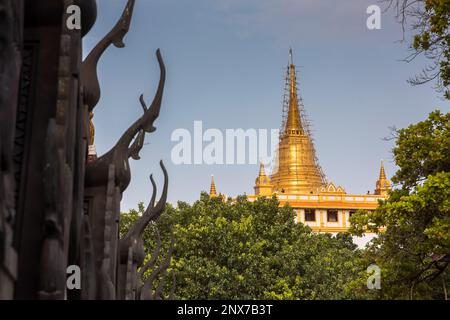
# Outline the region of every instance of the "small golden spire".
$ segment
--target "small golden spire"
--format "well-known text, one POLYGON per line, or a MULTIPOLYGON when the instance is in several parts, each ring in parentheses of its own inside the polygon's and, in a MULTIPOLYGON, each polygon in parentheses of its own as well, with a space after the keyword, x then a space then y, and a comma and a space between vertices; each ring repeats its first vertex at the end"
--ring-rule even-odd
POLYGON ((384 166, 383 160, 381 160, 380 171, 379 178, 376 183, 376 185, 375 194, 385 196, 387 196, 389 192, 391 189, 391 182, 387 179, 385 171, 384 166))
POLYGON ((266 176, 266 175, 263 163, 260 163, 260 167, 259 174, 255 181, 255 187, 254 185, 255 194, 259 196, 271 196, 273 192, 273 187, 270 181, 270 178, 266 176))
POLYGON ((386 176, 385 172, 383 159, 381 159, 381 163, 380 170, 379 180, 386 180, 386 176))
POLYGON ((259 175, 260 177, 265 176, 266 176, 266 175, 263 163, 260 163, 260 168, 259 175))
POLYGON ((210 193, 210 197, 214 197, 217 196, 215 184, 214 179, 214 175, 211 175, 211 180, 210 193))

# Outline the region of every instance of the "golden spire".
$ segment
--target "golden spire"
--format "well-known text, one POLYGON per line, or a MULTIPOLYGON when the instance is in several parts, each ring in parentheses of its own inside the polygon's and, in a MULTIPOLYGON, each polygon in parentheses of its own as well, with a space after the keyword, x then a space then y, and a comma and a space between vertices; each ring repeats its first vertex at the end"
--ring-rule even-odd
POLYGON ((308 133, 302 125, 299 108, 299 103, 297 94, 296 75, 292 55, 292 49, 289 52, 289 66, 286 80, 289 84, 289 98, 288 113, 284 131, 281 135, 273 170, 270 179, 274 191, 279 193, 292 194, 309 194, 319 192, 320 188, 325 185, 325 179, 316 159, 314 147, 311 138, 308 133))
POLYGON ((381 165, 380 169, 379 180, 386 180, 386 176, 385 172, 383 159, 381 159, 381 165))
POLYGON ((297 93, 296 76, 295 65, 293 64, 292 49, 289 50, 290 60, 288 69, 289 77, 289 85, 290 89, 289 100, 289 106, 287 119, 286 124, 284 129, 286 134, 296 134, 303 133, 302 126, 301 126, 299 110, 298 103, 297 93))
POLYGON ((383 160, 381 160, 379 178, 376 183, 376 185, 375 194, 380 195, 386 196, 391 189, 391 182, 387 179, 385 171, 384 166, 383 160))
POLYGON ((265 176, 266 176, 266 175, 263 163, 260 163, 260 168, 259 175, 260 177, 265 176))
POLYGON ((211 175, 211 180, 210 193, 210 197, 214 197, 217 196, 215 184, 214 179, 214 175, 211 175))
POLYGON ((269 177, 267 177, 265 171, 263 163, 261 163, 260 166, 259 174, 255 181, 255 187, 254 185, 255 194, 261 196, 271 196, 273 192, 273 187, 270 181, 269 177))

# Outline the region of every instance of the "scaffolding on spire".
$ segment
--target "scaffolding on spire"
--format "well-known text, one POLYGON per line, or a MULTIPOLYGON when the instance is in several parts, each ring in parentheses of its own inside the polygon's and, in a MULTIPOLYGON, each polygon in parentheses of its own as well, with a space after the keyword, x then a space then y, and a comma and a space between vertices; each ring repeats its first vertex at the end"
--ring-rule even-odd
POLYGON ((298 73, 293 62, 292 51, 290 48, 289 53, 289 61, 286 73, 282 110, 282 119, 279 137, 279 142, 275 162, 272 168, 274 183, 280 185, 286 184, 291 186, 293 190, 300 190, 305 189, 312 190, 326 183, 327 179, 319 163, 314 146, 311 128, 311 124, 306 114, 302 96, 298 94, 298 73), (285 146, 289 144, 295 155, 285 146), (282 152, 280 148, 286 149, 282 152))

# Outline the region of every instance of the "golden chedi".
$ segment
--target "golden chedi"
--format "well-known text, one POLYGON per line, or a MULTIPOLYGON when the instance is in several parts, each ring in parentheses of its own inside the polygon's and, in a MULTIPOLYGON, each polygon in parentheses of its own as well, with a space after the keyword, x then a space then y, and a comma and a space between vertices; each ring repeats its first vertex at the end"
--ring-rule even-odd
POLYGON ((292 57, 292 51, 290 51, 290 63, 288 68, 289 86, 289 95, 287 119, 285 122, 283 130, 280 135, 280 139, 274 166, 274 171, 270 178, 276 192, 289 194, 312 193, 317 193, 321 187, 326 184, 324 176, 316 160, 314 147, 310 136, 306 129, 302 124, 299 109, 299 101, 297 95, 296 75, 295 68, 292 57))
MULTIPOLYGON (((319 165, 307 122, 303 115, 303 105, 297 91, 297 78, 291 50, 286 80, 287 88, 283 119, 276 156, 271 174, 267 175, 261 163, 259 173, 255 181, 254 189, 255 195, 247 195, 248 201, 254 201, 259 197, 267 197, 276 196, 281 207, 287 204, 293 207, 296 214, 295 220, 309 226, 314 232, 323 232, 334 233, 347 231, 350 225, 349 219, 352 214, 361 209, 366 210, 375 210, 378 206, 378 200, 383 200, 387 198, 391 189, 391 183, 387 178, 382 161, 374 194, 348 194, 342 186, 336 186, 332 181, 327 181, 319 165)), ((212 197, 217 196, 214 180, 212 180, 210 193, 212 197)))

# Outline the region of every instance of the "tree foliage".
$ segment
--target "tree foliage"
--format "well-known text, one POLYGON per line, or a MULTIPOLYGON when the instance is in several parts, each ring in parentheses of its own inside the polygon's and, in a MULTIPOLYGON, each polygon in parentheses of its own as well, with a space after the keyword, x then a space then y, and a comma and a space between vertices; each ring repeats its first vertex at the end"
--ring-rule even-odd
MULTIPOLYGON (((203 192, 200 199, 192 205, 179 201, 177 208, 169 206, 158 223, 162 238, 166 240, 171 225, 176 238, 175 248, 169 272, 175 272, 177 280, 176 297, 184 299, 342 299, 356 297, 347 288, 348 283, 355 281, 359 273, 366 268, 359 260, 359 252, 348 234, 340 234, 334 237, 328 234, 315 234, 306 226, 294 223, 294 210, 288 206, 280 208, 276 199, 261 198, 254 202, 250 202, 244 197, 238 197, 235 201, 212 198, 203 192)), ((148 230, 148 248, 153 247, 151 230, 148 230)), ((138 210, 133 210, 124 221, 136 216, 138 210)))
MULTIPOLYGON (((378 235, 365 250, 357 250, 349 234, 334 235, 313 233, 306 225, 294 223, 295 212, 288 206, 280 208, 276 198, 260 198, 252 203, 242 196, 234 200, 217 197, 211 198, 205 193, 192 205, 180 201, 176 208, 168 204, 157 225, 146 230, 144 237, 145 245, 150 253, 155 246, 155 228, 159 228, 163 244, 161 252, 168 252, 171 231, 175 236, 175 248, 168 273, 176 275, 176 297, 184 299, 406 299, 414 298, 433 299, 446 299, 450 278, 448 267, 450 259, 450 115, 435 111, 426 120, 397 131, 395 135, 396 142, 393 152, 395 161, 399 168, 393 179, 397 187, 376 211, 360 211, 351 217, 351 232, 358 236, 370 230, 378 235), (382 283, 381 290, 367 290, 367 267, 374 263, 381 268, 382 283)), ((137 209, 121 215, 121 235, 125 232, 145 209, 142 203, 137 209)), ((165 259, 163 254, 157 265, 165 259)), ((165 293, 171 289, 168 284, 165 293)))
POLYGON ((364 254, 366 260, 374 262, 381 267, 384 284, 377 297, 384 298, 447 298, 447 289, 450 279, 448 268, 450 260, 450 114, 445 115, 438 112, 432 112, 426 120, 397 131, 397 139, 394 151, 394 157, 399 169, 393 178, 400 187, 391 193, 389 199, 381 203, 377 210, 370 212, 359 212, 351 217, 352 232, 358 235, 367 230, 378 233, 378 236, 364 254))
POLYGON ((418 85, 434 80, 438 91, 443 92, 445 99, 450 99, 450 35, 449 31, 450 17, 450 0, 382 0, 388 3, 389 7, 394 7, 396 11, 396 15, 405 30, 407 25, 411 25, 414 33, 411 45, 413 52, 406 60, 411 61, 417 56, 422 54, 431 61, 431 65, 424 68, 422 73, 409 80, 414 85, 418 85))
POLYGON ((424 180, 430 175, 440 172, 450 172, 450 114, 443 114, 439 111, 431 112, 427 119, 416 124, 411 125, 407 128, 398 130, 394 136, 396 140, 396 145, 393 150, 394 159, 399 168, 392 180, 396 183, 409 190, 424 180))

